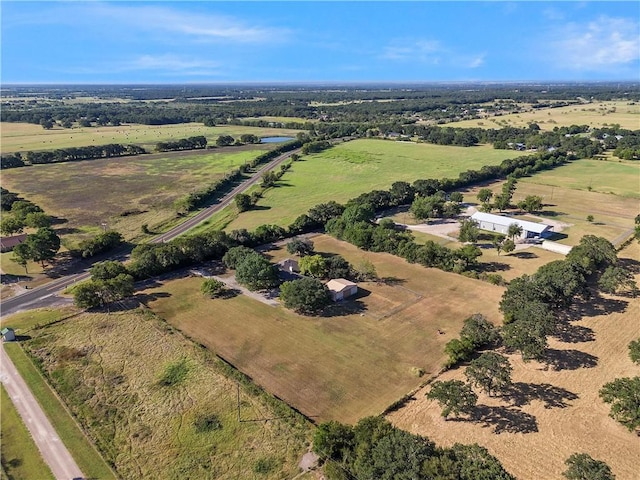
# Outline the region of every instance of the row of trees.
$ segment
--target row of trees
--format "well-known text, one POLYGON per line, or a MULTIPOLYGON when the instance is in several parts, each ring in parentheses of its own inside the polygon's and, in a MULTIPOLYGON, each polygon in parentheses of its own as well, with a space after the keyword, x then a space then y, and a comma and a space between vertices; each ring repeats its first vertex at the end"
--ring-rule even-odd
POLYGON ((22 200, 16 195, 5 190, 2 193, 3 197, 6 191, 7 193, 7 201, 3 198, 3 210, 8 210, 8 212, 2 215, 0 222, 0 232, 4 235, 12 235, 16 233, 21 233, 26 227, 35 228, 50 227, 53 220, 49 215, 45 214, 39 206, 27 200, 22 200))
POLYGON ((148 153, 142 147, 135 145, 109 144, 100 146, 71 147, 46 151, 29 151, 24 154, 19 152, 2 157, 0 166, 3 168, 12 168, 30 165, 54 163, 116 157, 138 155, 148 153))
POLYGON ((106 261, 95 264, 90 270, 91 279, 77 285, 73 288, 74 302, 77 307, 84 308, 107 307, 114 302, 122 300, 133 295, 134 291, 134 279, 125 266, 121 262, 113 261, 106 261))
POLYGON ((173 151, 187 150, 198 149, 203 149, 207 147, 207 140, 205 136, 194 136, 175 141, 165 142, 160 142, 156 144, 156 151, 160 152, 173 151))
POLYGON ((320 424, 314 434, 313 449, 320 457, 324 463, 323 470, 329 480, 367 479, 390 480, 441 478, 454 478, 460 480, 475 480, 484 479, 501 480, 514 479, 486 449, 475 444, 471 445, 456 444, 449 448, 438 447, 427 438, 398 429, 381 417, 365 417, 354 426, 345 425, 334 421, 320 424))

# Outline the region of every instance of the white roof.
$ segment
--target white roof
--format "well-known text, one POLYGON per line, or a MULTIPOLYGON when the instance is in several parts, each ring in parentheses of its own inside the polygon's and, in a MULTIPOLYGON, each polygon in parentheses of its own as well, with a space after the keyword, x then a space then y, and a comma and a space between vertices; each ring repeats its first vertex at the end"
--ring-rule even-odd
POLYGON ((333 279, 329 281, 326 285, 328 289, 335 292, 339 292, 344 290, 345 288, 353 286, 357 286, 357 284, 348 280, 339 278, 341 279, 333 279))
POLYGON ((510 225, 514 223, 518 224, 525 231, 533 232, 538 234, 547 230, 552 226, 542 223, 536 223, 517 219, 510 217, 481 212, 476 212, 470 217, 473 219, 479 221, 489 222, 508 227, 510 225))

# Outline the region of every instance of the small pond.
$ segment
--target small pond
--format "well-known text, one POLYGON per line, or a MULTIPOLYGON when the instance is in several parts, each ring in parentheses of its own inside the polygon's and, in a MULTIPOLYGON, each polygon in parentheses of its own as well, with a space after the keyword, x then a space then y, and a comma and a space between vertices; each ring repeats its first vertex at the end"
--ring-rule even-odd
POLYGON ((295 139, 292 137, 288 137, 275 136, 271 137, 262 137, 260 143, 278 143, 290 141, 295 139))

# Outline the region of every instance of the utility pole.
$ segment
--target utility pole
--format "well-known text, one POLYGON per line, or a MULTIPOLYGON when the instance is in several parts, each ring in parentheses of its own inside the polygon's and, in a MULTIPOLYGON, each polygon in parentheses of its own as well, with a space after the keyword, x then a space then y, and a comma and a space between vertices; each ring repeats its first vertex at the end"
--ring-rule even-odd
POLYGON ((239 423, 241 423, 240 410, 240 386, 238 382, 237 385, 237 418, 239 423))

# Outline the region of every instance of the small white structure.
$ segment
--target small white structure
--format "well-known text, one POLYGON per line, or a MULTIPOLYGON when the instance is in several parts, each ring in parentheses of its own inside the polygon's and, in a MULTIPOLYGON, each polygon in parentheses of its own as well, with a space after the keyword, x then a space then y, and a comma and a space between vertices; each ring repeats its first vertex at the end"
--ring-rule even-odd
POLYGON ((357 294, 358 290, 357 284, 353 282, 349 281, 345 279, 340 278, 330 280, 326 285, 329 290, 332 300, 335 302, 341 301, 346 298, 357 294))
POLYGON ((0 332, 4 341, 15 341, 16 339, 15 333, 13 329, 9 327, 5 328, 3 328, 0 332))
POLYGON ((552 233, 553 226, 541 223, 537 223, 516 219, 511 217, 480 212, 476 212, 470 217, 477 222, 480 229, 488 231, 496 232, 507 235, 509 226, 515 223, 523 229, 520 238, 524 239, 539 238, 544 238, 548 236, 552 233))
POLYGON ((289 258, 287 258, 278 263, 278 267, 283 271, 290 273, 299 273, 300 271, 299 265, 297 261, 293 259, 289 258))

